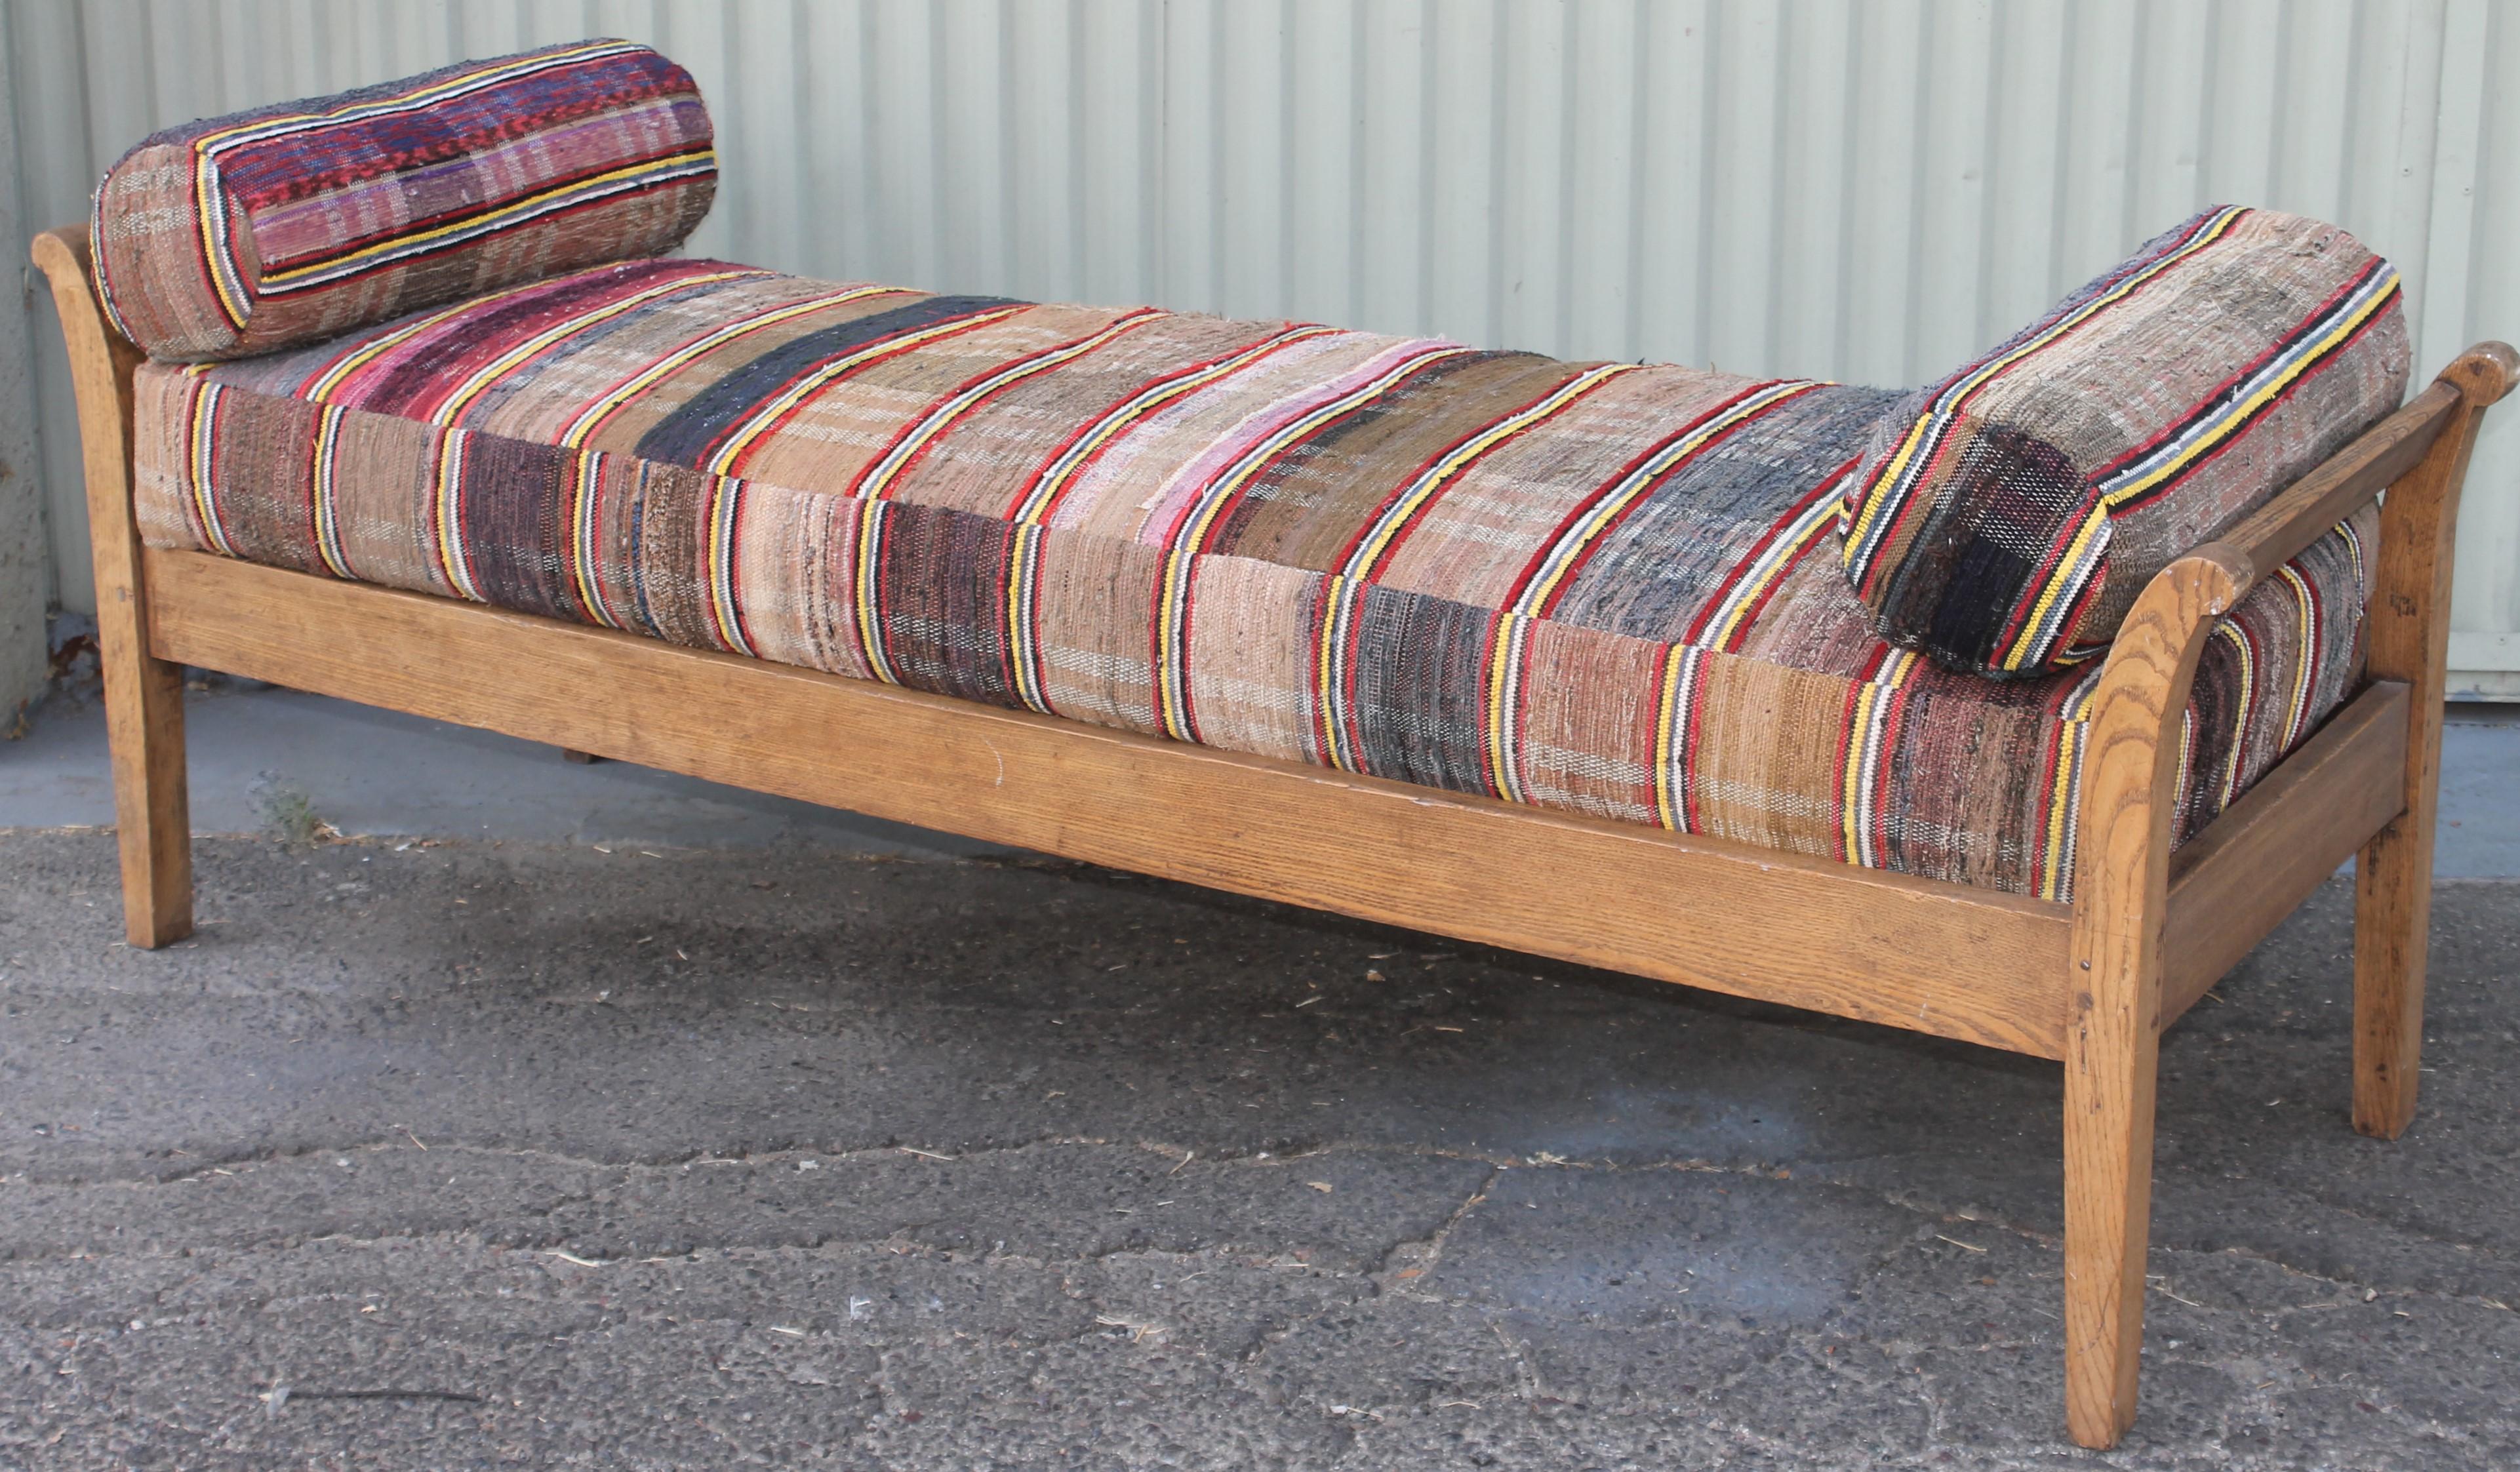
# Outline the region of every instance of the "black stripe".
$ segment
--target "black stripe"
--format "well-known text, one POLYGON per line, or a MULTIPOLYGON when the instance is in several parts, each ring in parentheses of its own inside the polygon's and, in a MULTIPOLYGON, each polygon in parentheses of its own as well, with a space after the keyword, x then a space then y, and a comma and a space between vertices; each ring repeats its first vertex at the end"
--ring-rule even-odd
POLYGON ((1024 303, 1008 298, 958 295, 929 297, 813 332, 774 347, 721 377, 643 434, 633 453, 643 458, 698 468, 711 456, 728 433, 791 384, 829 363, 874 344, 959 319, 1024 303))

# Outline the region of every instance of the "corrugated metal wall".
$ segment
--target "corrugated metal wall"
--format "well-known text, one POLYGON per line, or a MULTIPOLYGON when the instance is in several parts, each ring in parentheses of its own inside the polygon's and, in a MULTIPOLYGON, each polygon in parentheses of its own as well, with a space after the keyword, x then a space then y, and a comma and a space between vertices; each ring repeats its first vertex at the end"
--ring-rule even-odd
MULTIPOLYGON (((1894 384, 1927 379, 2005 333, 2142 239, 2211 201, 2257 202, 2340 221, 2398 262, 2410 282, 2425 373, 2477 335, 2520 336, 2520 253, 2491 245, 2520 237, 2520 7, 2469 0, 505 0, 347 5, 302 0, 8 0, 22 203, 28 222, 76 218, 92 181, 123 147, 160 124, 592 32, 650 39, 695 70, 719 120, 726 184, 695 249, 809 273, 971 290, 1293 316, 1591 357, 1663 359, 1894 384)), ((2479 454, 2462 527, 2453 662, 2520 696, 2520 414, 2507 412, 2479 454)), ((70 422, 49 320, 36 327, 59 596, 73 606, 88 597, 70 422)))

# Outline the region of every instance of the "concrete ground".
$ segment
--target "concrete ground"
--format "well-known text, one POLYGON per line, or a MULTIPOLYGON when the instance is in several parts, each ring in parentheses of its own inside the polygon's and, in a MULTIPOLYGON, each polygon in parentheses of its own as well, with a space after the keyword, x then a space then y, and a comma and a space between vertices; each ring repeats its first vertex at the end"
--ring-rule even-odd
MULTIPOLYGON (((2118 1452, 2086 1454, 2060 1439, 2058 1083, 2054 1066, 966 844, 275 691, 194 700, 196 816, 201 872, 201 936, 156 956, 121 947, 111 836, 99 830, 93 712, 59 708, 0 755, 0 1467, 1787 1467, 2506 1468, 2520 1463, 2520 886, 2489 879, 2448 882, 2437 900, 2424 1118, 2395 1145, 2346 1127, 2351 894, 2332 883, 2165 1040, 2144 1415, 2118 1452)), ((2446 869, 2490 872, 2508 848, 2520 727, 2454 731, 2446 869)))

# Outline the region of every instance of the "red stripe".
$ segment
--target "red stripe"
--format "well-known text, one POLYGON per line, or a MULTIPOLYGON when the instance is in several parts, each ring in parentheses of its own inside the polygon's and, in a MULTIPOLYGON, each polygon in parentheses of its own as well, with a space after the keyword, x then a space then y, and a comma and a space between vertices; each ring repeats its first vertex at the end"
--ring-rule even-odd
MULTIPOLYGON (((1570 591, 1586 566, 1619 528, 1652 498, 1653 493, 1710 451, 1800 395, 1781 395, 1709 437, 1685 457, 1666 468, 1634 495, 1579 551, 1535 615, 1548 618, 1570 591)), ((1519 601, 1522 591, 1536 574, 1551 549, 1624 478, 1626 471, 1601 488, 1564 520, 1522 572, 1507 601, 1508 605, 1519 601)), ((1770 382, 1754 385, 1696 423, 1701 424, 1757 392, 1776 386, 1770 382)))
MULTIPOLYGON (((1370 512, 1328 565, 1333 568, 1345 567, 1386 513, 1417 480, 1461 448, 1508 420, 1525 413, 1561 390, 1584 372, 1580 367, 1567 366, 1568 370, 1540 392, 1504 413, 1496 415, 1427 457, 1399 480, 1370 512)), ((1473 457, 1432 494, 1384 546, 1372 564, 1355 574, 1358 581, 1376 582, 1402 545, 1421 523, 1422 513, 1449 490, 1454 480, 1511 439, 1509 435, 1473 457)))
MULTIPOLYGON (((1206 552, 1258 485, 1263 482, 1287 459, 1322 436, 1375 411, 1384 400, 1412 388, 1425 376, 1442 369, 1452 360, 1438 358, 1418 363, 1396 379, 1333 417, 1312 426, 1281 446, 1252 469, 1208 518, 1196 544, 1184 550, 1194 553, 1206 552)), ((1198 495, 1188 498, 1167 528, 1162 545, 1172 545, 1210 487, 1202 487, 1198 495)), ((1294 417, 1299 420, 1314 410, 1308 408, 1294 417)))
MULTIPOLYGON (((1061 353, 1113 329, 1134 326, 1166 313, 1151 307, 1139 307, 1116 317, 1102 327, 996 364, 969 377, 906 420, 880 452, 866 463, 840 494, 853 498, 860 496, 866 478, 933 416, 956 398, 1002 373, 1061 353)), ((889 500, 893 485, 922 462, 950 429, 949 425, 935 433, 898 468, 890 484, 879 495, 889 500)), ((1018 376, 969 403, 962 412, 968 415, 1026 380, 1026 376, 1018 376)))
POLYGON ((1898 764, 1891 757, 1903 733, 1905 717, 1913 686, 1903 685, 1889 692, 1887 709, 1880 714, 1881 733, 1879 748, 1882 759, 1878 764, 1871 793, 1874 813, 1871 823, 1871 834, 1881 868, 1897 869, 1905 867, 1888 861, 1891 817, 1897 810, 1892 795, 1893 778, 1898 764))
MULTIPOLYGON (((1149 379, 1116 399, 1077 425, 1025 478, 1007 507, 1006 517, 1013 516, 1059 459, 1116 409, 1156 389, 1205 371, 1251 350, 1266 338, 1246 343, 1149 379)), ((1080 478, 1124 435, 1115 433, 1078 462, 1057 495, 1043 509, 1038 520, 1046 523, 1080 478)), ((1297 338, 1271 344, 1243 367, 1255 367, 1285 347, 1310 338, 1297 338)))
MULTIPOLYGON (((2306 337, 2327 316, 2387 264, 2375 255, 2363 268, 2293 324, 2282 335, 2197 399, 2190 413, 2157 432, 2153 437, 2091 470, 2088 478, 2100 481, 2171 441, 2205 417, 2228 394, 2306 337)), ((2370 317, 2342 344, 2321 357, 2321 361, 2341 352, 2385 311, 2376 306, 2370 317)), ((2381 296, 2382 303, 2395 293, 2395 289, 2381 296)))
MULTIPOLYGON (((778 439, 785 428, 838 384, 910 352, 935 344, 1004 320, 1006 315, 991 308, 953 326, 952 330, 898 342, 833 376, 789 406, 767 424, 754 432, 750 441, 722 473, 742 474, 757 453, 778 439)), ((734 422, 705 447, 698 459, 704 465, 751 420, 748 415, 734 422)), ((829 366, 828 360, 791 376, 762 399, 775 399, 829 366)), ((938 323, 909 330, 909 334, 925 334, 938 323)))
MULTIPOLYGON (((2127 279, 2180 252, 2214 225, 2221 212, 2217 209, 2200 220, 2177 241, 2156 253, 2124 263, 2120 270, 2104 279, 2092 295, 2103 295, 2127 279)), ((2145 290, 2176 274, 2174 265, 2132 290, 2124 299, 2092 313, 2065 329, 2038 350, 2043 353, 2105 318, 2145 290)), ((2010 373, 2016 362, 1973 386, 1950 407, 1949 413, 1958 414, 1971 399, 2010 373)), ((2257 210, 2245 208, 2229 218, 2226 233, 2233 231, 2257 210)), ((1984 362, 1982 358, 1945 379, 1945 387, 1974 372, 1984 362)), ((2035 336, 2046 328, 2047 318, 2024 333, 2022 336, 2035 336)), ((1939 404, 1940 388, 1928 403, 1939 404)), ((1987 356, 2002 356, 2002 348, 1987 356)))
MULTIPOLYGON (((1703 637, 1709 621, 1769 549, 1820 500, 1827 497, 1857 463, 1852 458, 1790 506, 1784 514, 1774 519, 1747 551, 1736 559, 1724 578, 1701 601, 1699 608, 1680 643, 1695 646, 1703 637)), ((1778 568, 1776 577, 1745 613, 1739 628, 1749 629, 1788 571, 1823 540, 1815 536, 1810 546, 1778 568)), ((1737 637, 1727 648, 1737 647, 1737 637)))

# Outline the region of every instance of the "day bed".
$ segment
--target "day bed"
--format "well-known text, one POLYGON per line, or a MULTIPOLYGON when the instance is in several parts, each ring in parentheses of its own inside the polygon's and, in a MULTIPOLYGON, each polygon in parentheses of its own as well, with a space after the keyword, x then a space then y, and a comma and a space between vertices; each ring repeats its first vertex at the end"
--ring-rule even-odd
MULTIPOLYGON (((2480 417, 2520 376, 2510 347, 2476 346, 2393 412, 2404 378, 2364 366, 2386 402, 2343 424, 2315 393, 2267 396, 2318 452, 2146 576, 2081 589, 2033 649, 2020 621, 1956 646, 1950 595, 1903 628, 1898 588, 1848 547, 1884 535, 1845 486, 1892 487, 1960 424, 2002 462, 1977 489, 2014 501, 2045 442, 1936 415, 2249 213, 2208 211, 1991 358, 1918 396, 1543 359, 1305 327, 936 296, 660 257, 707 205, 707 125, 686 77, 643 49, 592 43, 177 130, 136 150, 101 191, 97 224, 36 239, 68 339, 82 425, 129 942, 161 947, 192 929, 180 668, 195 665, 1054 854, 2061 1061, 2065 1101, 2066 1412, 2078 1442, 2113 1445, 2137 1407, 2157 1037, 2349 857, 2357 859, 2353 1123, 2393 1138, 2415 1108, 2452 523, 2480 417), (366 166, 370 120, 593 58, 646 68, 600 103, 641 109, 635 165, 583 168, 532 199, 565 198, 561 228, 495 258, 437 244, 396 258, 395 240, 463 226, 481 190, 431 215, 413 184, 312 294, 228 238, 311 198, 284 169, 342 163, 330 189, 464 160, 449 125, 366 166), (1223 410, 1171 453, 1082 463, 1213 380, 1276 353, 1284 382, 1223 410), (1044 385, 1160 341, 1088 395, 1100 414, 1063 411, 1044 385), (1324 537, 1314 513, 1377 464, 1388 471, 1324 537), (282 134, 300 152, 284 159, 217 151, 282 134), (1763 439, 1718 435, 1782 404, 1763 439), (1082 510, 1041 511, 1094 473, 1082 510), (1504 440, 1535 465, 1504 476, 1504 440)), ((2291 259, 2344 248, 2342 233, 2293 221, 2291 259)), ((2393 310, 2384 262, 2358 278, 2393 310)))

